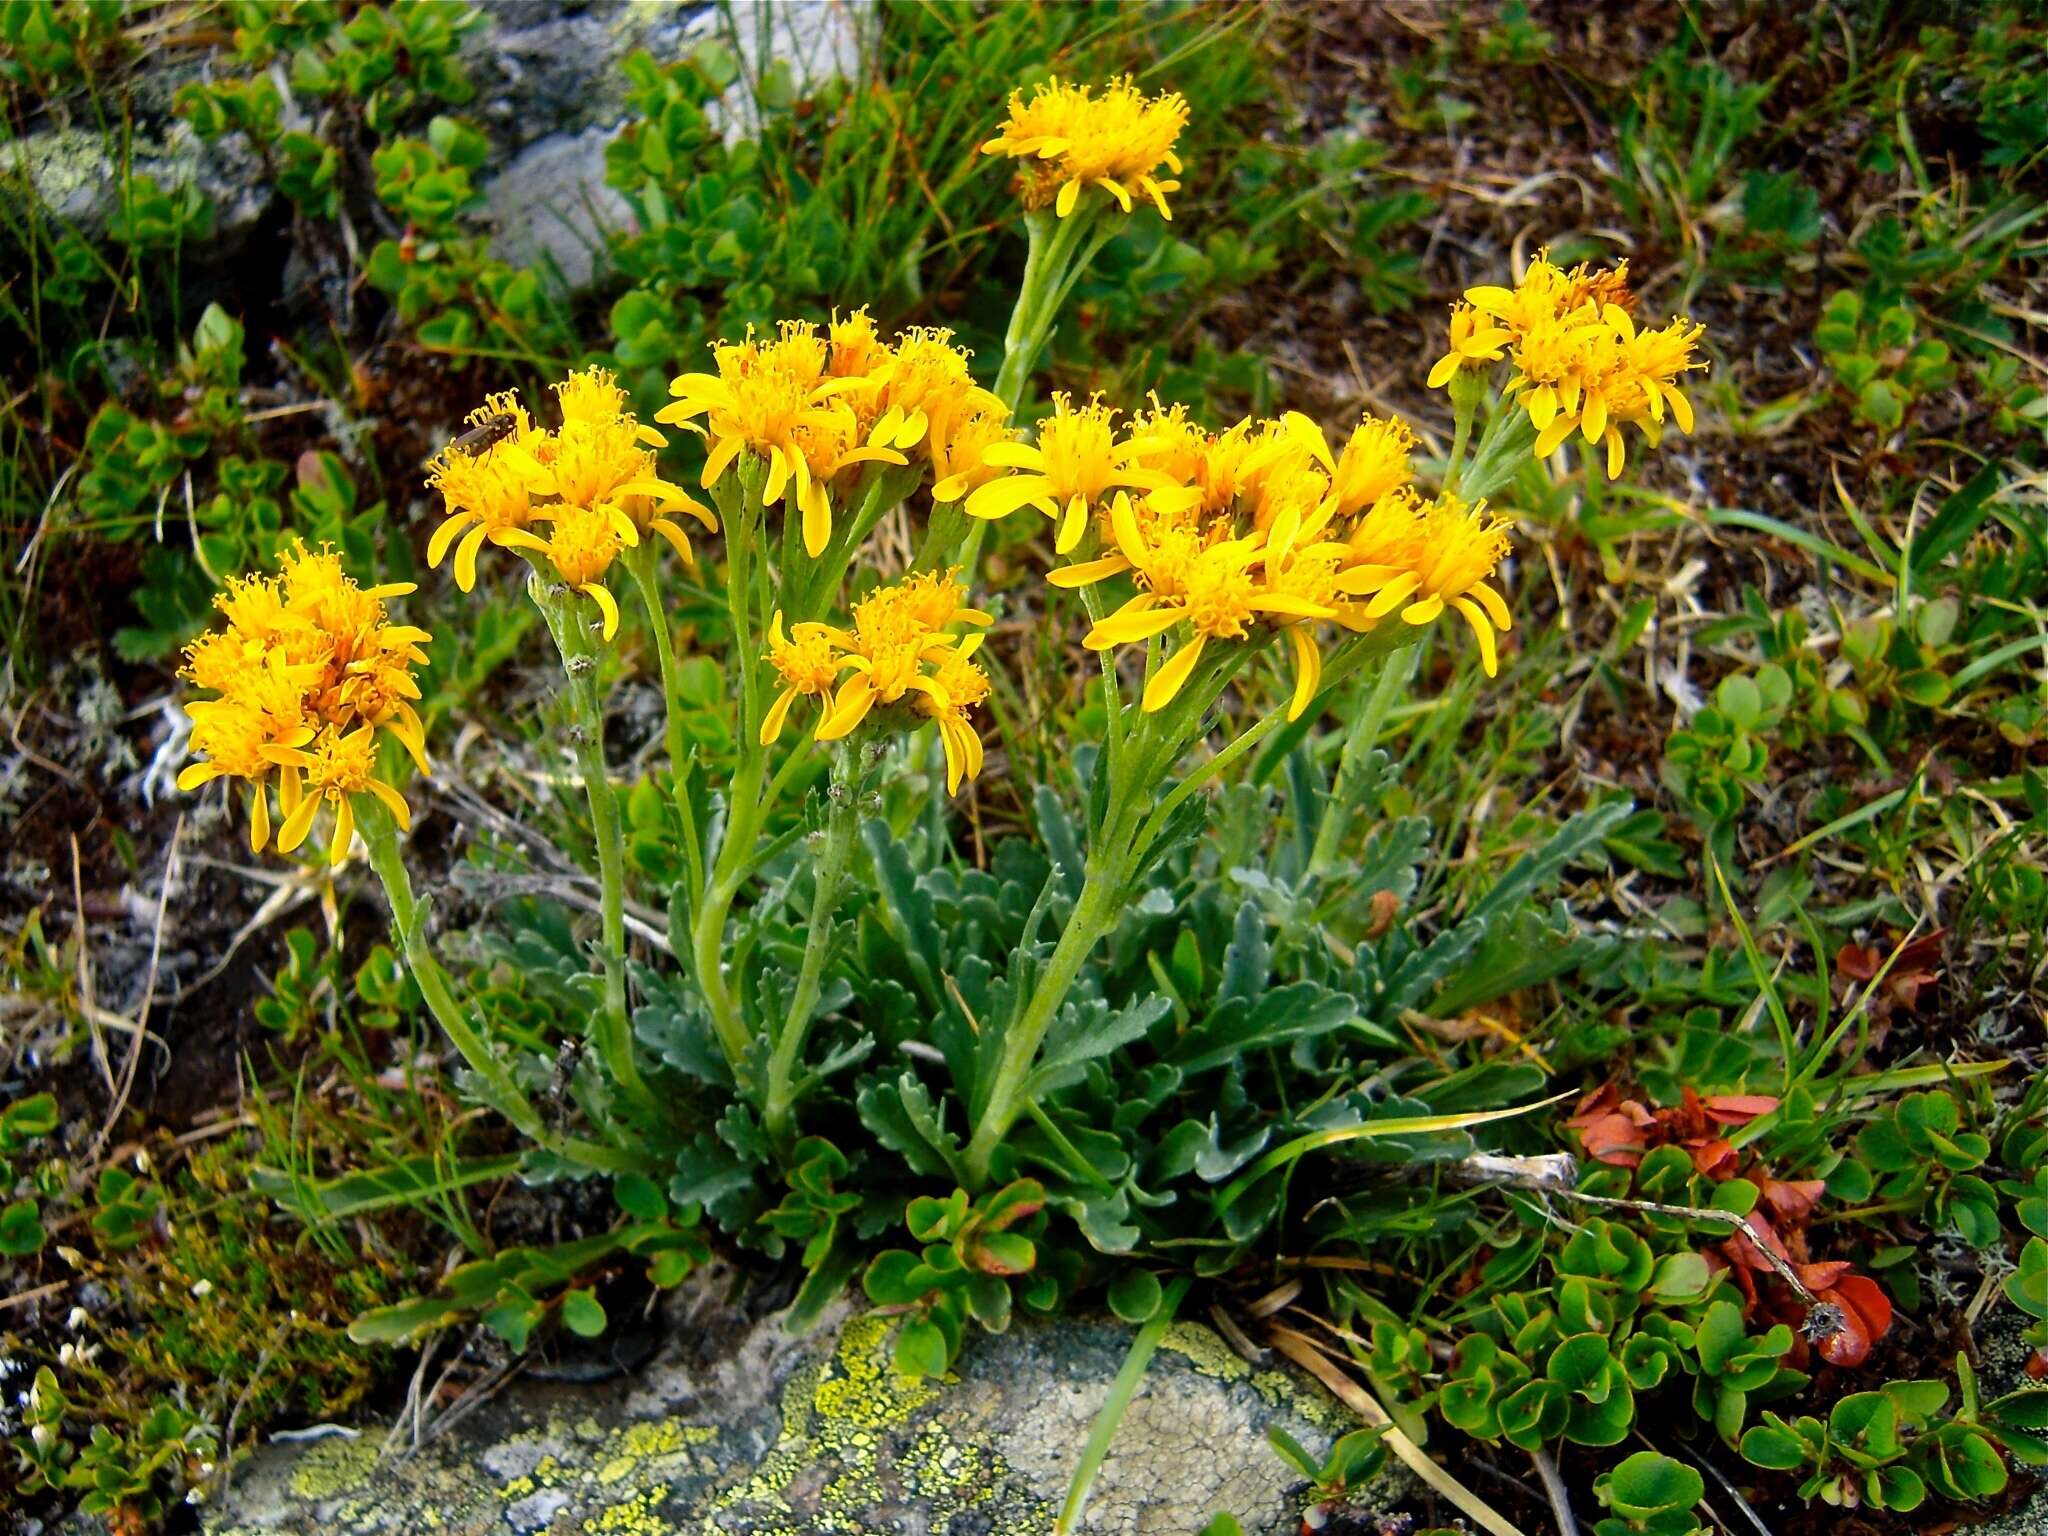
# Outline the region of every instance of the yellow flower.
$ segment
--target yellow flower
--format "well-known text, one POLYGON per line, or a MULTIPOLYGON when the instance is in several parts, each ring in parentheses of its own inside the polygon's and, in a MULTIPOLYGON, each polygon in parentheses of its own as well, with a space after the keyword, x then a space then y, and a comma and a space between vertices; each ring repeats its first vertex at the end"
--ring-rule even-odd
POLYGON ((900 605, 912 622, 932 631, 942 631, 956 622, 985 627, 994 621, 989 612, 966 605, 967 591, 958 579, 957 567, 943 571, 910 575, 898 587, 900 605))
POLYGON ((1587 443, 1605 444, 1607 477, 1616 478, 1626 461, 1622 424, 1635 424, 1654 444, 1660 440, 1667 407, 1682 431, 1691 432, 1695 420, 1690 402, 1676 384, 1685 372, 1707 366, 1693 354, 1703 327, 1681 318, 1657 330, 1639 331, 1625 309, 1610 303, 1596 320, 1588 319, 1580 326, 1587 361, 1570 397, 1561 402, 1563 415, 1550 410, 1548 420, 1538 420, 1539 403, 1533 397, 1529 406, 1531 419, 1540 428, 1534 451, 1539 458, 1555 451, 1575 429, 1587 443))
POLYGON ((546 540, 526 531, 508 537, 508 543, 547 558, 565 583, 590 598, 600 609, 603 639, 610 641, 617 635, 619 608, 603 579, 622 549, 638 545, 638 534, 631 519, 614 507, 589 508, 569 502, 536 512, 534 522, 550 524, 546 540))
POLYGON ((956 644, 956 638, 931 629, 922 619, 915 596, 907 586, 877 589, 855 604, 852 631, 828 630, 843 650, 842 666, 853 674, 842 684, 816 734, 818 741, 838 740, 851 733, 876 706, 897 703, 906 693, 921 692, 945 703, 943 693, 922 667, 956 644))
POLYGON ((841 320, 835 312, 827 332, 829 348, 827 370, 832 377, 880 380, 885 376, 891 361, 888 347, 882 342, 867 308, 863 306, 841 320))
POLYGON ((1056 522, 1055 550, 1063 555, 1079 544, 1092 512, 1107 505, 1108 495, 1119 487, 1178 490, 1167 475, 1144 466, 1142 459, 1152 445, 1147 439, 1118 438, 1112 425, 1114 410, 1095 399, 1076 410, 1068 394, 1054 394, 1054 413, 1039 423, 1037 444, 1000 442, 984 451, 985 465, 1021 471, 980 485, 967 499, 966 512, 978 518, 997 519, 1030 505, 1056 522))
POLYGON ((1503 355, 1502 348, 1511 338, 1508 330, 1468 303, 1457 303, 1452 306, 1449 325, 1449 349, 1433 366, 1427 378, 1428 388, 1444 387, 1463 368, 1486 362, 1498 361, 1503 355))
POLYGON ((931 415, 924 444, 935 476, 932 492, 934 503, 956 502, 1001 473, 1000 467, 987 462, 986 452, 996 444, 1010 442, 1009 412, 999 399, 989 394, 985 400, 976 396, 948 402, 931 415))
POLYGON ((330 844, 330 861, 338 865, 345 859, 355 826, 351 795, 367 792, 377 797, 390 811, 402 830, 409 829, 409 806, 396 790, 376 777, 376 751, 373 729, 367 725, 348 733, 330 725, 307 747, 279 753, 287 768, 304 774, 303 787, 294 773, 286 776, 280 798, 286 817, 278 833, 279 852, 292 853, 305 841, 321 804, 332 803, 336 820, 330 844))
POLYGON ((1589 290, 1583 280, 1575 286, 1574 279, 1550 262, 1546 251, 1540 252, 1513 289, 1495 285, 1482 285, 1467 289, 1464 298, 1477 311, 1494 319, 1513 334, 1520 335, 1541 321, 1557 318, 1580 300, 1574 296, 1589 290))
POLYGON ((986 672, 970 659, 982 636, 971 636, 939 659, 932 677, 938 692, 919 694, 915 707, 937 723, 946 759, 948 794, 956 794, 963 779, 977 779, 984 762, 984 748, 979 735, 968 718, 967 711, 984 703, 992 689, 986 672))
POLYGON ((1125 214, 1132 211, 1135 197, 1148 198, 1166 219, 1172 218, 1164 194, 1178 189, 1179 182, 1155 175, 1162 166, 1177 177, 1182 165, 1173 148, 1190 114, 1186 101, 1176 92, 1148 99, 1128 77, 1110 81, 1097 96, 1091 86, 1064 84, 1056 77, 1037 87, 1027 103, 1021 90, 1011 93, 1008 116, 997 135, 980 146, 984 154, 1000 154, 1028 162, 1020 174, 1020 192, 1026 208, 1037 209, 1051 203, 1061 219, 1074 213, 1084 187, 1097 187, 1108 193, 1125 214))
MULTIPOLYGON (((312 811, 292 822, 304 804, 300 774, 316 763, 353 763, 337 795, 366 790, 387 801, 404 821, 404 801, 390 785, 373 780, 377 731, 389 731, 426 774, 423 726, 413 704, 421 694, 411 669, 425 663, 426 631, 387 621, 385 600, 412 591, 407 584, 362 588, 346 575, 336 554, 296 546, 282 557, 280 576, 233 577, 215 602, 228 624, 189 645, 182 674, 218 696, 189 703, 192 751, 202 757, 179 773, 178 785, 187 792, 217 778, 241 779, 249 785, 252 848, 259 850, 270 840, 267 782, 275 775, 281 809, 294 836, 279 843, 288 852, 303 841, 312 811)), ((339 822, 333 857, 345 856, 352 821, 339 822)))
POLYGON ((455 570, 458 586, 466 593, 474 588, 478 552, 485 540, 502 545, 506 533, 525 528, 531 514, 530 467, 553 453, 547 433, 537 430, 512 392, 488 395, 485 405, 466 418, 471 428, 501 427, 505 434, 475 451, 459 449, 460 438, 439 453, 429 466, 428 485, 442 493, 449 514, 432 535, 428 549, 428 565, 437 567, 458 535, 455 570))
MULTIPOLYGON (((1187 621, 1194 634, 1149 680, 1141 700, 1145 712, 1156 712, 1172 700, 1187 682, 1209 639, 1245 639, 1250 622, 1258 618, 1333 618, 1335 606, 1311 601, 1265 582, 1254 570, 1265 558, 1264 541, 1256 536, 1205 543, 1199 533, 1184 527, 1156 526, 1149 537, 1127 495, 1118 495, 1112 504, 1111 520, 1121 567, 1136 571, 1140 592, 1091 628, 1083 644, 1095 650, 1147 640, 1187 621)), ((1054 574, 1059 585, 1084 585, 1112 573, 1106 560, 1054 574)))
POLYGON ((820 698, 824 712, 814 736, 820 742, 845 738, 879 709, 907 701, 937 724, 947 759, 949 793, 980 771, 984 751, 967 713, 985 701, 991 688, 986 672, 969 661, 984 636, 949 634, 948 625, 990 623, 986 612, 966 606, 964 589, 951 572, 923 574, 871 592, 855 605, 848 629, 815 623, 798 624, 785 636, 779 611, 771 622, 768 659, 785 684, 762 723, 763 744, 779 735, 791 706, 800 695, 820 698))
MULTIPOLYGON (((832 343, 810 322, 785 320, 773 342, 720 343, 714 349, 715 374, 683 374, 671 381, 672 403, 655 414, 664 424, 691 423, 700 416, 709 451, 700 484, 707 488, 716 484, 743 451, 752 451, 768 462, 763 498, 768 505, 782 501, 801 518, 805 550, 814 557, 823 553, 832 531, 828 482, 844 467, 867 462, 906 463, 897 441, 910 431, 903 415, 884 413, 865 434, 853 408, 836 397, 870 391, 876 382, 866 373, 839 375, 828 372, 832 343)), ((860 317, 836 324, 866 356, 867 343, 858 333, 860 317)))
POLYGON ((639 534, 659 533, 687 562, 695 563, 685 532, 667 513, 680 510, 714 532, 717 520, 711 510, 659 475, 652 450, 666 446, 666 438, 652 428, 640 424, 627 407, 625 394, 608 370, 596 367, 578 371, 556 386, 563 421, 547 464, 534 466, 534 493, 593 509, 611 505, 626 514, 639 534))
MULTIPOLYGON (((1336 581, 1347 556, 1343 546, 1321 541, 1277 556, 1270 549, 1266 552, 1264 583, 1268 597, 1289 600, 1300 610, 1313 610, 1314 615, 1333 614, 1342 620, 1345 603, 1336 581)), ((1312 617, 1283 617, 1280 623, 1294 660, 1295 680, 1287 712, 1288 720, 1300 719, 1320 688, 1323 665, 1312 617)))
POLYGON ((1467 503, 1449 494, 1418 507, 1406 496, 1391 498, 1369 516, 1382 524, 1350 547, 1355 562, 1336 575, 1336 587, 1345 594, 1368 598, 1359 617, 1370 623, 1398 610, 1404 623, 1420 626, 1432 622, 1448 606, 1456 609, 1475 630, 1487 676, 1496 676, 1498 668, 1494 631, 1511 629, 1512 619, 1504 599, 1487 583, 1510 547, 1504 524, 1487 514, 1484 502, 1467 503))
POLYGON ((785 683, 764 718, 758 738, 764 747, 778 740, 793 702, 800 696, 816 697, 821 703, 833 693, 842 664, 829 627, 815 623, 798 623, 791 635, 785 635, 782 611, 778 608, 772 617, 767 659, 785 683))

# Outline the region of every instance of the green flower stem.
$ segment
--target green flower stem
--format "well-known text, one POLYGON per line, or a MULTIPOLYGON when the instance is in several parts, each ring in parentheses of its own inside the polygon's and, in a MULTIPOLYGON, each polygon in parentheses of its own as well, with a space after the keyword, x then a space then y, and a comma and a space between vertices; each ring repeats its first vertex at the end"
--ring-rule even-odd
POLYGON ((1119 920, 1130 874, 1178 804, 1267 733, 1282 717, 1278 711, 1249 730, 1172 792, 1149 817, 1142 812, 1158 781, 1185 750, 1208 711, 1248 655, 1249 647, 1233 646, 1198 671, 1174 702, 1156 714, 1136 716, 1122 742, 1110 785, 1102 826, 1092 831, 1082 889, 1044 971, 1035 978, 1026 1009, 1005 1032, 1001 1054, 964 1160, 970 1184, 977 1189, 986 1183, 994 1154, 1024 1106, 1023 1094, 1044 1039, 1089 956, 1119 920))
POLYGON ((705 877, 701 839, 683 777, 689 754, 683 726, 684 713, 669 621, 659 595, 657 553, 650 538, 625 554, 624 561, 640 593, 655 643, 665 708, 665 744, 674 786, 674 801, 682 822, 684 849, 689 879, 688 894, 693 905, 702 899, 705 877))
POLYGON ((1537 433, 1526 412, 1518 406, 1502 403, 1486 426, 1467 466, 1461 472, 1457 489, 1459 495, 1470 502, 1491 496, 1512 481, 1532 455, 1537 433))
POLYGON ((1483 403, 1489 391, 1486 372, 1462 368, 1450 380, 1448 391, 1454 411, 1454 440, 1442 481, 1442 489, 1448 493, 1456 493, 1478 407, 1483 403))
POLYGON ((652 537, 622 554, 622 559, 640 594, 654 639, 665 704, 665 746, 673 771, 679 772, 686 755, 680 689, 670 625, 659 595, 657 554, 652 537))
POLYGON ((1069 286, 1068 271, 1074 251, 1100 211, 1088 206, 1061 220, 1048 208, 1026 212, 1027 263, 1005 337, 1005 348, 994 391, 1013 415, 1019 408, 1027 382, 1053 325, 1059 295, 1069 286))
POLYGON ((960 547, 969 532, 969 519, 964 509, 965 496, 951 503, 934 505, 927 525, 926 532, 910 569, 910 574, 921 574, 938 569, 949 563, 947 555, 960 547))
POLYGON ((585 1167, 600 1171, 653 1173, 658 1170, 654 1160, 629 1150, 551 1133, 532 1104, 475 1028, 426 938, 422 912, 415 898, 391 814, 374 796, 352 797, 356 821, 393 913, 394 929, 407 965, 430 1012, 480 1082, 486 1102, 538 1146, 585 1167))
POLYGON ((783 568, 782 604, 787 622, 822 620, 839 590, 856 553, 883 516, 914 490, 921 476, 921 468, 876 464, 869 466, 847 507, 839 508, 830 541, 815 561, 802 553, 801 541, 796 542, 797 557, 783 568))
POLYGON ((827 821, 814 866, 814 885, 806 943, 791 1004, 775 1041, 769 1061, 763 1112, 763 1127, 778 1144, 787 1142, 792 1129, 794 1104, 803 1045, 819 998, 830 947, 838 890, 850 864, 858 821, 858 776, 854 770, 857 749, 843 741, 835 752, 833 776, 827 792, 827 821))
POLYGON ((713 1030, 737 1080, 746 1087, 751 1037, 724 969, 725 930, 732 906, 748 875, 759 834, 773 801, 762 789, 767 778, 768 749, 759 742, 761 707, 758 658, 750 603, 756 546, 762 523, 761 492, 767 470, 757 455, 742 454, 736 472, 721 479, 713 489, 725 531, 728 560, 726 594, 735 662, 740 674, 739 762, 727 791, 726 821, 702 900, 692 912, 691 957, 713 1030))
POLYGON ((644 1112, 659 1115, 662 1108, 643 1078, 635 1061, 626 990, 625 963, 623 831, 616 792, 611 783, 603 749, 603 709, 598 687, 599 662, 586 617, 579 611, 577 596, 547 583, 537 573, 529 587, 553 634, 569 678, 569 695, 576 717, 573 732, 574 750, 591 815, 601 887, 601 947, 604 970, 604 1009, 594 1025, 593 1040, 609 1075, 622 1094, 644 1112))
POLYGON ((396 825, 388 809, 372 795, 352 796, 356 826, 363 836, 371 863, 385 890, 399 944, 428 1009, 481 1083, 487 1102, 531 1140, 546 1141, 546 1129, 537 1111, 474 1027, 424 933, 424 915, 415 897, 399 844, 396 825))
POLYGON ((987 1102, 978 1120, 965 1160, 970 1187, 978 1189, 987 1184, 992 1158, 1022 1108, 1021 1096, 1042 1042, 1088 956, 1117 921, 1124 878, 1122 859, 1090 857, 1079 897, 1044 972, 1038 976, 1025 1011, 1007 1031, 987 1102))
MULTIPOLYGON (((1055 326, 1061 308, 1090 261, 1116 229, 1105 200, 1091 193, 1067 219, 1058 218, 1049 207, 1024 214, 1028 242, 1026 265, 1005 337, 1004 352, 993 391, 1015 418, 1033 372, 1055 326)), ((988 524, 975 519, 965 532, 959 561, 971 585, 988 524)), ((946 520, 949 528, 967 520, 963 514, 946 520)))
POLYGON ((1321 817, 1308 868, 1309 875, 1317 875, 1328 869, 1336 858, 1343 836, 1350 826, 1358 773, 1367 754, 1374 748, 1391 709, 1411 676, 1417 651, 1405 648, 1398 658, 1390 657, 1376 678, 1364 709, 1351 725, 1343 748, 1330 797, 1321 817))

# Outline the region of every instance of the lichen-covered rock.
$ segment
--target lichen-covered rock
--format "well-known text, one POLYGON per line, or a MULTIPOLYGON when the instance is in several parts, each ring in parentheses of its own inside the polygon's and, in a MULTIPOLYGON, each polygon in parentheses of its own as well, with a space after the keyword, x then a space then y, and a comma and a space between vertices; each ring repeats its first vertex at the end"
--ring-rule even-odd
MULTIPOLYGON (((1000 1533, 1047 1530, 1131 1340, 1131 1330, 1105 1321, 1019 1326, 1001 1338, 974 1337, 952 1378, 936 1383, 899 1377, 890 1361, 892 1321, 844 1307, 808 1338, 790 1338, 773 1317, 749 1326, 704 1290, 654 1361, 639 1375, 584 1387, 518 1381, 444 1436, 387 1454, 382 1426, 312 1444, 272 1445, 243 1467, 204 1527, 213 1536, 409 1536, 428 1529, 454 1536, 561 1536, 680 1532, 764 1536, 817 1532, 1000 1533)), ((1313 1448, 1348 1426, 1344 1411, 1313 1386, 1281 1372, 1254 1370, 1201 1325, 1179 1324, 1167 1335, 1126 1414, 1090 1497, 1085 1530, 1187 1536, 1227 1508, 1253 1533, 1298 1530, 1289 1471, 1264 1443, 1265 1426, 1276 1421, 1313 1448)))
POLYGON ((123 155, 132 175, 149 178, 167 192, 194 185, 213 210, 213 230, 207 253, 215 258, 234 253, 279 197, 256 156, 236 135, 207 145, 182 121, 170 121, 157 132, 140 126, 123 151, 97 128, 49 126, 0 147, 9 174, 33 186, 37 197, 55 220, 90 239, 102 238, 121 207, 121 178, 110 173, 110 156, 123 155))

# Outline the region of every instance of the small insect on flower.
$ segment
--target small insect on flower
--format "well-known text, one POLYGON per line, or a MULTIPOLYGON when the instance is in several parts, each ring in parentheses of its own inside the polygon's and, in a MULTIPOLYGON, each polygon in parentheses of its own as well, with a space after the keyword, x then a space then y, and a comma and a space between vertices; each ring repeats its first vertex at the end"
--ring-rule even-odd
POLYGON ((443 451, 448 453, 471 455, 479 454, 508 437, 518 425, 517 418, 509 412, 501 411, 488 414, 448 443, 443 451))

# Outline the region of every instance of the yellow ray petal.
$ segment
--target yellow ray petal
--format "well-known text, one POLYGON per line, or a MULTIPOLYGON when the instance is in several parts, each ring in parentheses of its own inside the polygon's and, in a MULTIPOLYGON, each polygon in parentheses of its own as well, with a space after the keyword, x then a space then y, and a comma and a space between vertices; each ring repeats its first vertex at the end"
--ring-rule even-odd
POLYGON ((1142 710, 1147 713, 1157 712, 1171 702, 1187 681, 1200 657, 1208 637, 1198 632, 1156 672, 1145 688, 1142 700, 1142 710))

